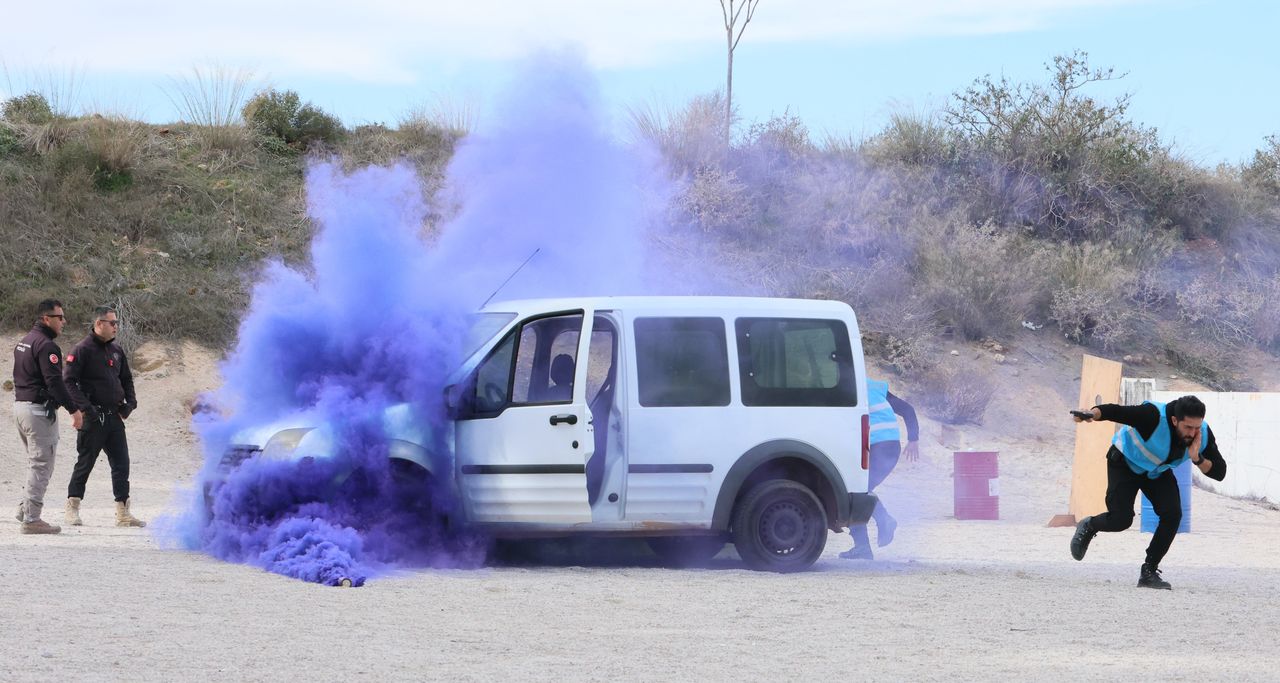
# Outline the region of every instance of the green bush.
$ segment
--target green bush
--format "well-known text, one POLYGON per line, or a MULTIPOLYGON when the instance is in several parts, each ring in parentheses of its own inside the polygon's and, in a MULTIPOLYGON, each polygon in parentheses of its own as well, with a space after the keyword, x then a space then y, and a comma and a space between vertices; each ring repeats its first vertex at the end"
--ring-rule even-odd
POLYGON ((7 100, 0 106, 0 112, 5 120, 13 123, 42 124, 48 123, 54 120, 54 113, 47 99, 39 93, 32 92, 24 95, 14 97, 7 100))
POLYGON ((249 126, 262 135, 275 138, 302 149, 308 149, 320 143, 332 145, 340 139, 345 131, 339 120, 311 103, 303 103, 295 91, 268 90, 257 94, 247 102, 242 111, 243 118, 249 126))
POLYGON ((962 147, 963 167, 973 200, 967 202, 980 213, 971 217, 972 221, 990 220, 1003 225, 1025 225, 1040 237, 1078 241, 1104 237, 1130 214, 1145 212, 1150 206, 1144 204, 1146 186, 1163 184, 1149 178, 1148 158, 1161 151, 1153 131, 1128 121, 1129 95, 1122 95, 1108 103, 1086 94, 1089 86, 1123 77, 1112 70, 1091 68, 1083 51, 1056 57, 1047 67, 1048 83, 1018 83, 984 77, 955 96, 944 117, 962 147))
POLYGON ((0 123, 0 157, 3 157, 16 154, 21 151, 22 147, 21 141, 16 130, 7 125, 0 123))
POLYGON ((1242 179, 1246 185, 1259 191, 1272 200, 1280 200, 1280 134, 1266 138, 1267 145, 1263 148, 1256 151, 1253 159, 1243 168, 1242 179))

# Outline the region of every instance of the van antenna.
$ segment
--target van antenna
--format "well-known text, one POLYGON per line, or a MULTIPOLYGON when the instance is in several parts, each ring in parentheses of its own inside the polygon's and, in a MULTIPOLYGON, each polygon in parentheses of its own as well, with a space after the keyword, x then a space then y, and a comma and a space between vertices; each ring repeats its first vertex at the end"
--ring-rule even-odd
POLYGON ((502 282, 484 302, 480 308, 483 309, 520 271, 540 252, 540 248, 536 248, 527 259, 518 267, 511 274, 507 279, 502 282))

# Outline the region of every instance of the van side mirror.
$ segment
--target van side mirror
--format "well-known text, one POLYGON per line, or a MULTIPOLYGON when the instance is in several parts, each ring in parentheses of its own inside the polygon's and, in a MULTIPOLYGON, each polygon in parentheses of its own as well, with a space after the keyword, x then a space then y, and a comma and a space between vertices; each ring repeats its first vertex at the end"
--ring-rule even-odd
POLYGON ((449 417, 456 417, 460 411, 462 406, 462 387, 458 384, 450 384, 444 390, 445 403, 449 417))

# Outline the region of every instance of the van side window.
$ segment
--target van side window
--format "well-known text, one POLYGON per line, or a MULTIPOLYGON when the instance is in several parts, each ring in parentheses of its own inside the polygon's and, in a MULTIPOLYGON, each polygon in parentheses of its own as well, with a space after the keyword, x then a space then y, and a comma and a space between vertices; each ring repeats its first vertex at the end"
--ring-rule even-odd
POLYGON ((459 419, 494 417, 510 405, 570 403, 572 399, 578 344, 584 317, 579 313, 544 317, 528 321, 511 332, 492 350, 473 375, 474 382, 465 406, 460 409, 459 419))
POLYGON ((573 385, 576 371, 578 344, 584 319, 582 313, 536 319, 523 325, 517 350, 511 400, 512 405, 556 403, 570 403, 573 396, 573 385))
POLYGON ((730 400, 729 378, 725 324, 721 318, 665 317, 637 318, 634 322, 640 405, 647 407, 699 406, 727 406, 730 400))
POLYGON ((774 318, 740 318, 735 321, 739 358, 743 404, 749 406, 856 406, 856 393, 851 349, 846 324, 837 320, 774 318))

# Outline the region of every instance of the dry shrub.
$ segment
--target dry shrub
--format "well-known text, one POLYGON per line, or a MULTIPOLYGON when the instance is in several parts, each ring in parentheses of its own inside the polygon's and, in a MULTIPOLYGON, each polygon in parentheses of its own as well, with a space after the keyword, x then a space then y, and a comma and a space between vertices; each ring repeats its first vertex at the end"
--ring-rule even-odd
POLYGON ((917 375, 918 394, 921 398, 921 403, 932 417, 942 422, 950 424, 982 424, 985 411, 994 394, 995 386, 988 374, 978 364, 957 359, 948 359, 942 363, 917 375))
POLYGON ((902 297, 891 299, 872 309, 867 318, 868 323, 862 327, 864 335, 865 351, 875 354, 900 372, 908 374, 921 371, 929 365, 930 342, 937 336, 938 328, 933 312, 915 298, 902 297))
POLYGON ((862 154, 870 161, 879 165, 902 164, 914 166, 935 166, 952 163, 957 152, 957 144, 952 131, 941 123, 935 115, 924 113, 896 113, 890 116, 889 124, 884 130, 868 139, 861 147, 862 154))
POLYGON ((124 119, 94 117, 87 122, 84 130, 86 146, 99 162, 101 171, 111 174, 122 175, 130 173, 136 166, 148 137, 148 127, 140 122, 124 119))
POLYGON ((187 73, 171 78, 166 93, 184 121, 193 125, 193 137, 197 140, 202 151, 206 153, 221 151, 240 154, 251 148, 253 140, 243 121, 241 112, 248 97, 253 79, 253 71, 214 63, 204 66, 196 65, 187 73))
POLYGON ((1158 347, 1171 365, 1179 369, 1184 375, 1200 382, 1217 391, 1230 391, 1250 388, 1242 383, 1238 375, 1241 359, 1241 347, 1219 342, 1208 337, 1204 332, 1171 322, 1157 324, 1156 338, 1158 347))
POLYGON ((64 119, 56 119, 50 122, 39 124, 16 124, 11 127, 17 135, 23 148, 33 154, 40 156, 46 155, 55 150, 67 141, 72 136, 71 123, 64 119))
POLYGON ((235 155, 243 154, 252 148, 254 140, 248 129, 242 125, 226 125, 224 126, 196 126, 193 131, 193 137, 202 152, 209 153, 224 152, 235 155))
MULTIPOLYGON (((71 183, 64 188, 66 192, 74 194, 79 183, 86 180, 99 190, 107 192, 122 190, 132 185, 134 172, 147 141, 148 129, 146 125, 135 121, 95 116, 85 120, 71 123, 60 141, 50 144, 47 153, 55 176, 71 183)), ((55 136, 56 124, 52 124, 47 135, 55 136)))
POLYGON ((1260 346, 1274 350, 1280 342, 1280 306, 1275 304, 1280 301, 1280 273, 1272 275, 1268 278, 1257 277, 1249 287, 1258 293, 1262 304, 1251 318, 1250 336, 1260 346))
POLYGON ((888 256, 884 256, 856 266, 823 271, 823 277, 815 281, 815 288, 800 295, 843 300, 854 308, 862 335, 865 353, 879 358, 899 371, 908 374, 921 370, 929 365, 929 342, 936 337, 939 330, 933 311, 911 292, 911 282, 902 263, 888 256))
POLYGON ((726 150, 725 105, 722 93, 716 93, 694 97, 684 108, 664 108, 652 105, 633 108, 629 111, 633 130, 636 137, 657 148, 676 172, 681 174, 688 171, 720 164, 724 159, 726 150))
POLYGON ((1066 338, 1079 343, 1096 344, 1106 349, 1113 349, 1131 342, 1151 320, 1151 315, 1143 303, 1132 296, 1140 279, 1140 273, 1127 263, 1123 253, 1105 244, 1087 243, 1068 247, 1058 255, 1054 288, 1049 308, 1049 316, 1066 338))
POLYGON ((1221 345, 1236 345, 1253 341, 1254 322, 1260 312, 1274 305, 1274 299, 1268 300, 1268 291, 1252 288, 1240 278, 1223 279, 1221 275, 1201 274, 1193 279, 1189 285, 1179 290, 1176 295, 1178 313, 1181 320, 1202 330, 1208 342, 1221 345))
POLYGON ((1009 235, 1000 233, 988 225, 977 226, 951 221, 946 227, 931 234, 925 233, 918 241, 916 270, 917 286, 927 305, 938 311, 941 320, 967 339, 1001 336, 1019 324, 1043 297, 1043 253, 1009 235))
POLYGON ((725 171, 717 167, 704 167, 695 170, 693 177, 676 199, 676 206, 680 218, 707 231, 737 224, 747 218, 749 210, 744 197, 745 186, 739 181, 734 170, 725 171))
POLYGON ((433 135, 441 134, 454 140, 465 137, 474 131, 478 117, 475 105, 466 99, 454 99, 437 95, 430 103, 417 106, 404 113, 399 120, 398 130, 404 131, 421 130, 433 135))
POLYGON ((1114 291, 1094 290, 1082 285, 1054 292, 1050 310, 1050 319, 1055 323, 1066 338, 1081 344, 1094 344, 1108 350, 1119 348, 1131 342, 1144 322, 1149 321, 1149 317, 1120 294, 1114 291))

